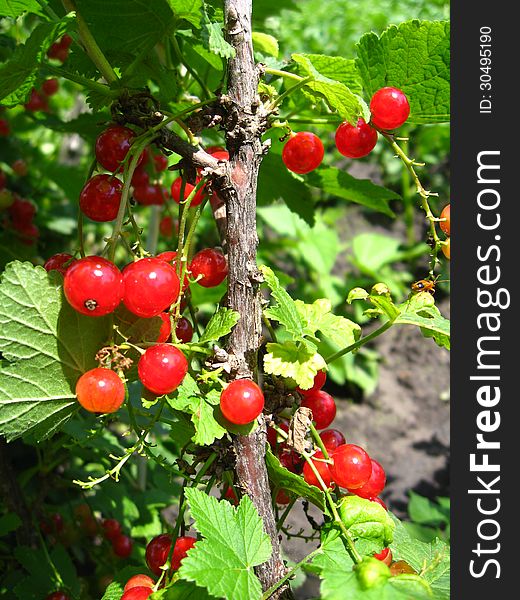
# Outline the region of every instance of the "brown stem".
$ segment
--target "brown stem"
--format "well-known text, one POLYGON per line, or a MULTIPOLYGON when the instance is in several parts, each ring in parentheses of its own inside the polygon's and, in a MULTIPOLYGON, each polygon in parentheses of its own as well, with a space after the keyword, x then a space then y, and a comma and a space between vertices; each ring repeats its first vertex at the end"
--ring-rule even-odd
MULTIPOLYGON (((261 136, 266 127, 267 115, 258 98, 257 91, 259 73, 254 62, 251 35, 252 0, 225 0, 225 17, 228 40, 235 50, 235 57, 228 61, 228 112, 225 125, 227 146, 230 152, 229 180, 222 196, 226 200, 227 216, 227 246, 229 266, 228 285, 228 306, 240 314, 240 319, 231 333, 227 350, 233 359, 233 378, 257 378, 257 353, 260 343, 262 325, 259 286, 261 279, 256 263, 256 249, 258 242, 256 230, 256 196, 258 172, 264 151, 261 136)), ((263 520, 265 529, 271 539, 273 550, 270 560, 255 569, 265 591, 272 587, 287 573, 280 553, 280 547, 272 505, 265 460, 266 429, 264 420, 261 416, 259 426, 251 435, 235 437, 236 471, 240 487, 249 495, 263 520)), ((288 583, 284 584, 271 594, 271 598, 292 597, 288 583)))

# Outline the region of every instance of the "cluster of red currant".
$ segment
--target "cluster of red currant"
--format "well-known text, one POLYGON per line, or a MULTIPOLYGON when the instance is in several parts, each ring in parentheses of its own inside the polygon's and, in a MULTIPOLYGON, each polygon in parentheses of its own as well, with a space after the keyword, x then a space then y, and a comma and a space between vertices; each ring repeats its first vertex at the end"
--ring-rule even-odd
POLYGON ((69 50, 73 40, 68 34, 64 34, 61 39, 53 43, 48 50, 47 53, 48 58, 56 60, 63 64, 67 59, 69 54, 69 50))
MULTIPOLYGON (((36 213, 36 208, 34 204, 28 200, 20 197, 17 193, 12 191, 6 187, 7 183, 7 178, 4 172, 0 170, 0 211, 5 211, 5 216, 2 224, 6 229, 17 233, 20 241, 24 244, 30 246, 34 244, 39 235, 39 229, 33 221, 36 213)), ((12 167, 14 172, 16 168, 19 172, 23 172, 23 165, 13 163, 12 167)))
MULTIPOLYGON (((341 154, 349 158, 360 158, 368 155, 376 145, 378 137, 378 130, 388 131, 396 129, 403 125, 409 116, 410 108, 406 95, 400 90, 392 87, 384 87, 375 92, 370 103, 371 118, 368 124, 361 116, 355 126, 345 121, 338 127, 335 137, 336 147, 341 154)), ((282 159, 288 169, 299 174, 305 174, 317 168, 322 162, 324 155, 324 146, 320 139, 314 134, 310 132, 300 132, 292 135, 283 148, 282 159)))
POLYGON ((49 112, 48 98, 56 94, 59 88, 59 84, 58 79, 52 78, 43 82, 42 85, 41 90, 37 90, 36 88, 32 88, 28 101, 24 104, 25 110, 32 112, 36 112, 40 111, 45 112, 49 112))
POLYGON ((444 255, 449 260, 451 255, 450 250, 450 204, 447 204, 443 209, 440 215, 440 227, 447 237, 441 248, 444 255))

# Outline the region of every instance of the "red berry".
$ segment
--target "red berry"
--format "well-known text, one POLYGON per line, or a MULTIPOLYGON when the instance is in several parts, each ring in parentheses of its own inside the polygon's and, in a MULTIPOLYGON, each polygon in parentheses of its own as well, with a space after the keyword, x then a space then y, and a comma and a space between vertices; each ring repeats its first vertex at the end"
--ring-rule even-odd
POLYGON ((32 223, 27 223, 22 225, 17 225, 16 229, 21 236, 21 242, 29 246, 33 244, 39 235, 39 230, 37 226, 32 223))
POLYGON ((280 462, 283 467, 290 471, 294 473, 300 472, 302 467, 302 460, 301 456, 284 442, 279 445, 278 452, 278 457, 280 462))
POLYGON ((175 270, 169 263, 157 258, 143 258, 126 266, 123 272, 123 281, 124 285, 123 302, 130 311, 138 316, 147 318, 156 316, 170 307, 178 298, 180 291, 179 279, 175 270))
POLYGON ((143 574, 139 574, 131 577, 127 582, 124 587, 124 593, 130 589, 137 587, 142 587, 153 588, 155 584, 153 579, 147 575, 143 574))
POLYGON ((138 375, 145 388, 154 393, 160 395, 171 393, 181 384, 188 370, 188 363, 183 353, 175 347, 167 344, 159 344, 148 348, 140 358, 138 364, 138 375))
POLYGON ((352 444, 346 444, 338 447, 332 454, 333 464, 329 466, 332 477, 336 484, 344 488, 351 490, 359 488, 365 484, 370 478, 372 468, 370 456, 360 447, 352 444))
POLYGON ((105 519, 102 524, 105 536, 108 540, 112 540, 118 537, 121 533, 121 526, 119 522, 115 519, 105 519))
POLYGON ((130 556, 132 552, 133 544, 132 540, 128 536, 120 534, 116 537, 112 539, 112 547, 114 552, 118 557, 122 558, 126 558, 130 556))
POLYGON ((301 402, 301 406, 312 410, 314 423, 317 429, 326 429, 333 421, 336 414, 336 405, 332 396, 322 390, 317 391, 306 395, 301 402))
POLYGON ((48 258, 42 267, 48 272, 54 270, 58 271, 64 275, 68 269, 76 259, 73 258, 71 254, 65 253, 58 253, 48 258))
POLYGON ((328 452, 331 452, 341 445, 346 444, 346 439, 342 432, 336 429, 328 429, 321 432, 320 435, 324 445, 328 452))
POLYGON ((142 164, 135 169, 133 174, 131 182, 134 187, 148 186, 150 179, 148 173, 144 168, 142 164))
POLYGON ((180 342, 187 343, 191 342, 193 335, 193 328, 190 322, 186 318, 182 317, 177 322, 176 330, 176 334, 177 338, 180 342))
POLYGON ((117 178, 111 175, 105 174, 99 174, 89 179, 81 191, 79 201, 81 211, 88 217, 94 221, 99 222, 106 222, 114 220, 117 216, 121 202, 123 183, 117 178))
POLYGON ((194 546, 197 540, 191 536, 178 537, 175 543, 174 549, 171 561, 171 569, 175 571, 179 569, 182 561, 187 555, 188 551, 194 546))
POLYGON ((36 212, 35 206, 28 200, 16 197, 8 210, 12 222, 15 229, 19 230, 20 227, 24 227, 27 223, 31 222, 36 212))
POLYGON ((94 368, 82 375, 78 380, 76 384, 76 392, 77 398, 82 407, 90 412, 97 413, 112 413, 117 411, 123 403, 125 398, 125 390, 124 385, 120 377, 112 370, 105 368, 94 368))
MULTIPOLYGON (((166 251, 158 254, 156 258, 164 261, 171 264, 177 272, 177 251, 166 251)), ((183 291, 185 291, 189 285, 189 280, 187 275, 185 273, 183 283, 183 291)))
POLYGON ((153 593, 153 589, 147 586, 141 586, 137 587, 133 587, 123 593, 120 600, 146 600, 153 593))
POLYGON ((23 177, 27 176, 28 172, 28 167, 26 161, 22 159, 17 159, 12 163, 11 167, 12 169, 18 176, 23 177))
POLYGON ((225 492, 224 497, 226 499, 236 506, 240 503, 237 496, 235 492, 231 486, 228 486, 225 492))
MULTIPOLYGON (((331 487, 332 477, 330 472, 328 463, 313 459, 323 459, 324 455, 321 451, 317 451, 313 456, 312 461, 324 483, 327 488, 331 487)), ((321 484, 315 474, 308 462, 306 461, 303 467, 303 476, 305 480, 309 485, 313 485, 321 489, 323 489, 321 484)))
POLYGON ((410 113, 410 107, 406 95, 399 89, 392 87, 383 87, 374 93, 370 102, 371 122, 374 126, 384 130, 392 130, 397 128, 404 124, 410 113))
POLYGON ((42 86, 42 90, 45 95, 47 96, 51 96, 57 93, 57 92, 59 88, 59 83, 57 79, 56 78, 52 78, 43 82, 42 86))
POLYGON ((372 556, 380 561, 385 563, 388 567, 391 564, 392 560, 392 553, 390 549, 391 548, 384 548, 380 553, 376 553, 372 556))
POLYGON ((57 591, 52 593, 47 596, 45 600, 70 600, 70 596, 66 594, 67 593, 61 591, 57 591))
POLYGON ((289 139, 284 146, 282 153, 282 159, 286 167, 291 171, 300 174, 305 174, 317 168, 322 162, 324 155, 324 147, 320 139, 314 133, 308 132, 298 132, 289 139))
POLYGON ((48 111, 49 107, 46 98, 39 93, 35 88, 32 88, 29 98, 27 102, 24 106, 26 110, 33 112, 42 111, 48 111))
POLYGON ((153 156, 153 160, 154 166, 156 172, 162 172, 166 170, 168 166, 168 159, 165 155, 161 154, 157 154, 153 156))
POLYGON ((338 128, 336 132, 335 139, 336 147, 341 154, 349 158, 360 158, 366 156, 372 151, 376 144, 378 135, 377 131, 365 122, 363 118, 359 118, 356 126, 346 122, 342 123, 338 128))
MULTIPOLYGON (((278 442, 278 434, 274 428, 267 426, 267 440, 273 450, 277 446, 278 442)), ((278 427, 287 433, 289 428, 288 422, 284 420, 279 423, 278 427)))
POLYGON ((68 34, 64 34, 59 42, 59 45, 63 48, 69 48, 73 42, 73 38, 69 35, 68 34))
POLYGON ((215 146, 209 146, 205 149, 207 153, 213 155, 214 153, 221 152, 225 152, 225 149, 221 146, 217 146, 219 145, 215 146))
POLYGON ((8 136, 10 133, 10 127, 9 122, 5 119, 0 119, 0 136, 8 136))
POLYGON ((371 459, 372 471, 369 480, 362 486, 349 491, 363 498, 370 499, 379 495, 384 488, 386 483, 386 475, 382 466, 375 460, 371 459))
POLYGON ((162 343, 167 342, 171 335, 171 321, 169 313, 163 312, 158 315, 158 316, 162 321, 158 336, 156 340, 157 343, 162 343))
POLYGON ((440 216, 440 219, 445 219, 444 221, 440 220, 440 227, 443 232, 448 236, 450 236, 450 204, 447 204, 443 209, 440 216))
MULTIPOLYGON (((95 146, 95 152, 97 160, 106 170, 114 172, 121 167, 121 162, 125 159, 127 154, 136 135, 130 128, 117 125, 109 127, 98 136, 95 146)), ((139 163, 145 158, 141 155, 139 163)))
MULTIPOLYGON (((181 200, 182 177, 178 177, 172 184, 171 189, 171 194, 174 201, 178 204, 180 204, 181 200)), ((200 205, 203 200, 205 196, 205 186, 201 186, 192 199, 190 204, 190 208, 200 205)), ((195 186, 187 182, 185 183, 183 199, 184 201, 188 198, 191 193, 195 188, 195 186)), ((196 183, 200 182, 200 178, 196 178, 196 183)))
POLYGON ((387 511, 388 509, 386 505, 383 500, 382 500, 378 497, 372 497, 374 498, 369 498, 370 501, 378 503, 381 506, 387 511))
POLYGON ((218 250, 209 248, 199 251, 193 258, 190 264, 189 270, 194 278, 202 277, 196 282, 205 288, 214 287, 220 284, 226 277, 228 273, 227 261, 224 255, 218 250))
POLYGON ((174 222, 172 217, 166 216, 161 219, 159 226, 159 230, 161 234, 165 237, 172 237, 174 226, 174 222))
POLYGON ((135 185, 133 196, 137 203, 147 206, 152 205, 163 205, 167 198, 167 189, 160 184, 150 184, 146 185, 135 185))
POLYGON ((311 388, 306 390, 302 389, 299 387, 295 388, 299 393, 305 396, 321 389, 324 385, 326 381, 327 377, 326 371, 320 369, 314 378, 314 382, 311 388))
POLYGON ((278 504, 282 505, 286 505, 290 503, 291 501, 291 497, 282 489, 277 493, 275 501, 278 504))
POLYGON ((260 415, 264 407, 264 396, 262 391, 256 383, 248 379, 239 379, 231 382, 222 392, 220 398, 220 408, 225 418, 233 424, 244 425, 252 422, 260 415))
POLYGON ((229 161, 229 154, 226 150, 216 147, 214 148, 219 148, 209 152, 214 158, 215 158, 220 161, 229 161))
POLYGON ((122 276, 118 268, 112 262, 100 257, 90 256, 75 261, 67 270, 64 280, 64 293, 71 306, 80 313, 90 316, 101 316, 111 313, 120 304, 124 289, 122 276))
POLYGON ((162 571, 161 568, 167 560, 171 546, 172 540, 171 536, 168 534, 161 534, 150 541, 147 546, 145 555, 147 564, 150 570, 156 575, 161 575, 162 571))

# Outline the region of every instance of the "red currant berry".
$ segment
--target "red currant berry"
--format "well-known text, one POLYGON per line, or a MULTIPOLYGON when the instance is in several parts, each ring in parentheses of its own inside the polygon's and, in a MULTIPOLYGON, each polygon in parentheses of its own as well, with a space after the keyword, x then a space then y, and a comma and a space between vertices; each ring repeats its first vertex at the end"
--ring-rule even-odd
POLYGON ((63 276, 72 264, 75 260, 70 254, 66 253, 58 253, 48 258, 42 267, 48 272, 55 270, 59 271, 63 276))
MULTIPOLYGON (((282 441, 281 439, 279 440, 277 431, 268 425, 267 430, 267 440, 273 450, 277 445, 279 441, 282 441)), ((289 424, 286 420, 279 422, 278 427, 287 433, 289 428, 289 424)))
POLYGON ((162 321, 158 336, 156 340, 157 343, 164 343, 168 341, 171 335, 171 331, 172 329, 171 325, 171 321, 169 313, 163 312, 158 315, 158 316, 162 321))
POLYGON ((73 39, 70 35, 66 34, 64 34, 59 42, 60 47, 67 49, 72 45, 73 39))
POLYGON ((61 591, 57 591, 52 593, 47 596, 45 600, 70 600, 70 596, 66 594, 67 593, 61 591))
POLYGON ((223 152, 226 150, 221 146, 215 145, 217 146, 209 146, 205 149, 207 153, 212 155, 217 152, 223 152))
POLYGON ((13 201, 8 210, 11 220, 15 229, 19 230, 19 228, 24 226, 31 222, 36 212, 36 209, 30 201, 17 197, 13 201))
POLYGON ((28 168, 27 163, 25 160, 21 159, 17 159, 12 163, 11 167, 12 169, 18 176, 23 177, 27 176, 28 172, 28 168))
POLYGON ((341 445, 346 444, 346 439, 342 432, 336 429, 327 429, 319 434, 327 451, 331 452, 341 445))
MULTIPOLYGON (((178 177, 172 184, 171 189, 171 194, 174 201, 178 204, 180 204, 181 200, 182 177, 178 177)), ((190 204, 190 208, 200 205, 203 200, 205 196, 205 186, 202 186, 196 193, 192 199, 190 204)), ((185 183, 183 199, 185 201, 189 196, 195 188, 195 186, 187 182, 185 183)), ((200 178, 197 178, 196 183, 200 182, 200 178)))
POLYGON ((248 379, 239 379, 231 382, 222 392, 220 398, 220 408, 225 418, 233 424, 244 425, 252 422, 260 415, 264 407, 264 396, 262 391, 256 383, 248 379))
POLYGON ((182 382, 188 370, 188 363, 183 353, 175 347, 167 344, 158 344, 147 349, 138 361, 138 375, 145 388, 158 395, 168 394, 174 391, 182 382))
POLYGON ((122 276, 119 270, 112 262, 100 257, 90 256, 75 261, 67 270, 64 280, 64 293, 70 305, 80 313, 90 316, 101 316, 111 313, 120 304, 124 289, 122 276))
POLYGON ((370 456, 360 447, 352 444, 346 444, 338 447, 332 454, 333 464, 329 467, 334 481, 341 487, 351 490, 359 488, 365 484, 370 478, 372 468, 370 456))
POLYGON ((175 571, 179 569, 182 561, 187 555, 188 551, 194 546, 197 540, 191 536, 178 537, 175 544, 173 553, 171 561, 171 569, 175 571))
POLYGON ((160 184, 150 184, 146 185, 135 185, 133 196, 137 203, 145 206, 156 205, 163 205, 166 201, 168 192, 166 188, 160 184))
POLYGON ((124 291, 123 302, 130 311, 138 316, 147 318, 159 315, 178 299, 180 291, 179 279, 175 270, 169 263, 157 258, 144 258, 126 266, 123 272, 124 291))
POLYGON ((153 589, 147 586, 141 586, 137 587, 133 587, 123 593, 120 600, 146 600, 153 593, 153 589))
POLYGON ((324 155, 324 147, 320 139, 314 133, 308 132, 298 132, 289 139, 284 146, 282 153, 282 159, 286 167, 291 171, 300 174, 305 174, 317 168, 322 162, 324 155))
POLYGON ((295 451, 288 446, 285 442, 284 442, 279 445, 278 452, 278 457, 280 462, 282 466, 291 472, 296 473, 301 471, 302 465, 302 459, 300 455, 295 451))
POLYGON ((169 238, 172 237, 173 232, 174 228, 174 220, 170 216, 166 216, 161 219, 159 226, 159 230, 162 236, 169 238))
POLYGON ((384 130, 392 130, 397 128, 404 124, 410 113, 410 107, 406 95, 399 89, 392 87, 383 87, 374 93, 370 102, 371 122, 374 126, 384 130))
POLYGON ((336 132, 335 139, 336 147, 341 154, 349 158, 360 158, 369 154, 373 149, 377 142, 378 135, 377 131, 365 122, 363 118, 359 118, 356 126, 346 122, 342 123, 338 128, 336 132))
POLYGON ((125 394, 125 390, 124 385, 120 377, 112 370, 105 368, 94 368, 82 375, 78 380, 76 384, 76 392, 77 398, 82 407, 90 412, 97 413, 112 413, 117 411, 124 402, 125 394))
POLYGON ((333 421, 336 414, 336 405, 332 396, 322 390, 318 390, 318 391, 305 395, 300 406, 312 409, 313 419, 317 429, 326 429, 333 421))
POLYGON ((49 108, 46 98, 39 93, 34 87, 31 91, 29 99, 24 106, 27 111, 35 112, 42 111, 47 112, 49 108))
MULTIPOLYGON (((95 146, 95 152, 97 161, 108 171, 114 172, 121 167, 121 163, 125 158, 136 136, 132 130, 126 127, 115 125, 109 127, 98 136, 95 146)), ((142 154, 138 164, 144 159, 142 154)))
POLYGON ((116 537, 112 539, 112 547, 114 552, 118 557, 122 558, 126 558, 130 556, 132 552, 133 544, 132 540, 128 536, 120 534, 116 537))
POLYGON ((231 486, 228 486, 225 492, 224 497, 226 499, 236 506, 240 503, 237 496, 235 492, 231 486))
POLYGON ((222 149, 217 149, 209 153, 213 156, 213 157, 220 161, 229 161, 229 154, 226 150, 222 149))
POLYGON ((311 388, 306 390, 299 387, 295 388, 299 393, 305 396, 321 389, 324 385, 326 381, 327 377, 326 371, 320 369, 314 378, 314 382, 311 388))
POLYGON ((105 174, 99 174, 89 179, 81 191, 79 201, 81 211, 90 219, 97 222, 106 222, 114 220, 117 216, 121 201, 123 183, 117 178, 111 175, 105 174))
POLYGON ((286 505, 290 503, 291 501, 291 497, 282 489, 277 493, 275 501, 278 504, 282 505, 286 505))
POLYGON ((445 257, 446 257, 449 261, 451 257, 450 242, 450 237, 448 237, 441 247, 443 253, 445 257))
POLYGON ((374 553, 373 557, 382 562, 388 566, 391 564, 392 560, 392 553, 390 549, 391 548, 385 548, 379 553, 374 553))
POLYGON ((200 251, 193 258, 190 265, 189 270, 194 278, 200 277, 197 282, 202 286, 208 288, 217 286, 225 279, 228 273, 227 261, 224 255, 218 250, 208 248, 200 251))
POLYGON ((386 483, 386 475, 382 466, 375 460, 371 459, 372 471, 369 480, 362 486, 356 489, 348 490, 361 497, 368 499, 378 496, 384 488, 386 483))
POLYGON ((142 164, 136 168, 133 174, 131 182, 134 187, 140 187, 149 185, 150 178, 148 172, 144 169, 142 164))
POLYGON ((5 119, 0 119, 0 136, 4 136, 5 137, 9 135, 10 133, 10 127, 9 122, 5 119))
POLYGON ((374 498, 369 498, 370 501, 378 503, 381 506, 387 511, 388 511, 387 505, 385 504, 383 500, 378 497, 372 497, 374 498))
POLYGON ((162 154, 154 154, 153 159, 154 167, 156 172, 162 172, 166 170, 168 166, 168 158, 162 154))
POLYGON ((105 519, 102 524, 105 536, 108 540, 112 540, 118 537, 121 533, 121 526, 119 522, 115 519, 105 519))
MULTIPOLYGON (((317 451, 311 459, 323 482, 327 488, 331 487, 332 479, 328 463, 323 462, 319 460, 313 460, 316 459, 323 459, 324 455, 321 451, 317 451)), ((323 490, 322 486, 308 462, 306 461, 303 467, 303 475, 304 479, 309 485, 313 485, 323 490)))
POLYGON ((443 209, 440 216, 440 219, 445 219, 440 221, 440 227, 443 232, 448 236, 450 236, 450 204, 447 204, 443 209))
POLYGON ((155 584, 153 579, 147 575, 143 574, 139 574, 131 577, 127 582, 124 587, 124 593, 130 589, 137 587, 142 587, 153 588, 155 584))
POLYGON ((145 555, 147 564, 150 570, 156 575, 161 575, 162 572, 161 567, 164 565, 168 558, 172 542, 172 537, 168 534, 161 534, 150 541, 147 545, 145 555))
POLYGON ((193 335, 193 328, 190 322, 186 318, 182 317, 177 321, 176 331, 176 335, 178 340, 183 343, 188 343, 192 341, 193 335))
POLYGON ((57 79, 53 78, 52 78, 43 82, 42 86, 42 90, 45 95, 47 96, 51 96, 57 93, 57 92, 59 88, 59 83, 57 79))
POLYGON ((39 236, 39 230, 37 226, 32 223, 28 223, 23 225, 19 225, 16 229, 21 236, 21 242, 29 246, 34 244, 36 240, 39 236))

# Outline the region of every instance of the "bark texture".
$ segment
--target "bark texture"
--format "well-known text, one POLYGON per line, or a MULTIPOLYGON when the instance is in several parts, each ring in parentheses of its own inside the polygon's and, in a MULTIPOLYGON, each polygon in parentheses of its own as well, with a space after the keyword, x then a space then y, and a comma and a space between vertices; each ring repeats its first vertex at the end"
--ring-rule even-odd
MULTIPOLYGON (((254 61, 251 34, 252 0, 225 0, 225 17, 228 40, 237 53, 228 63, 225 129, 230 158, 228 188, 225 193, 227 216, 227 247, 229 267, 228 286, 228 306, 240 313, 240 319, 231 334, 227 350, 232 359, 234 378, 257 378, 257 352, 260 345, 262 329, 259 284, 262 280, 256 264, 256 250, 258 242, 256 227, 256 194, 259 168, 265 149, 260 138, 267 127, 267 114, 257 94, 259 71, 254 61)), ((280 553, 280 546, 271 501, 271 497, 265 462, 266 429, 262 417, 260 426, 252 435, 236 437, 234 443, 236 454, 236 470, 240 486, 251 498, 263 520, 265 529, 272 541, 273 550, 270 560, 257 568, 257 573, 265 590, 277 582, 286 572, 280 553)), ((290 588, 285 584, 271 598, 291 597, 290 588)))

